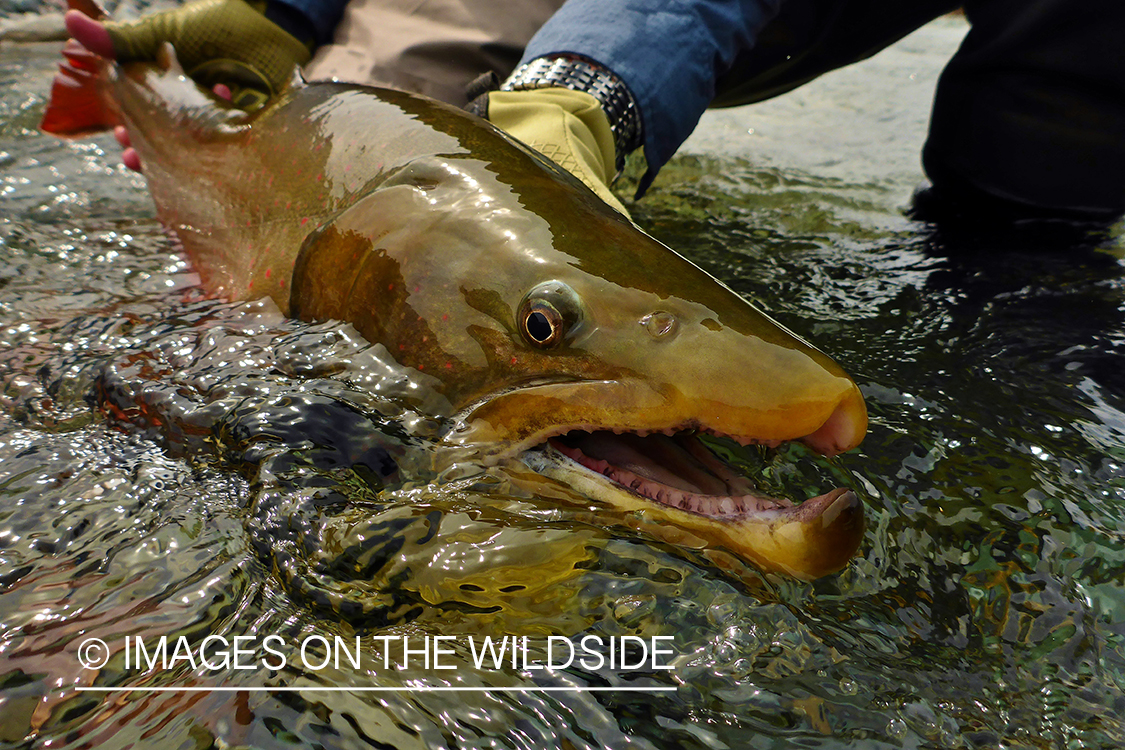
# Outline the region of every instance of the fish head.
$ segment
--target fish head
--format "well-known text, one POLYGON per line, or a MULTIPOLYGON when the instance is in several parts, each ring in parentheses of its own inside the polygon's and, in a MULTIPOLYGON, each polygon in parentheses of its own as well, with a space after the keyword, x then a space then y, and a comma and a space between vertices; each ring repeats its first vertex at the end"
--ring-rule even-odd
POLYGON ((646 511, 765 568, 812 579, 841 568, 856 550, 863 533, 863 506, 851 491, 836 490, 803 503, 764 496, 695 438, 699 432, 770 447, 797 439, 821 454, 834 455, 857 446, 866 432, 866 410, 857 385, 829 357, 781 326, 716 279, 649 236, 564 173, 530 155, 521 162, 483 160, 478 146, 473 157, 431 156, 412 162, 311 236, 298 257, 290 305, 300 317, 349 319, 367 339, 384 345, 401 362, 433 378, 448 402, 451 427, 444 442, 489 462, 520 455, 537 470, 628 511, 646 511))
POLYGON ((524 251, 529 273, 510 278, 503 305, 505 337, 492 343, 495 359, 508 356, 508 366, 496 368, 504 385, 484 394, 463 413, 463 440, 496 445, 515 443, 520 449, 543 441, 566 427, 640 433, 700 430, 747 443, 775 444, 799 439, 820 453, 834 455, 859 445, 866 430, 866 412, 856 384, 836 363, 693 264, 625 221, 610 221, 590 232, 590 223, 556 228, 550 252, 524 251))

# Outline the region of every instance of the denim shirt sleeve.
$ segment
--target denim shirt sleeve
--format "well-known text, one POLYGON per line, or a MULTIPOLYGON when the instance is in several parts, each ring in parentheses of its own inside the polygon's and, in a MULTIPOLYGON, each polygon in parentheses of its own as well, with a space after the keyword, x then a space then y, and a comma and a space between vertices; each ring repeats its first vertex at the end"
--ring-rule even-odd
POLYGON ((300 13, 312 26, 317 44, 325 44, 332 41, 335 28, 338 23, 349 0, 270 0, 300 13))
POLYGON ((639 195, 646 189, 657 172, 688 137, 715 94, 716 79, 731 66, 737 54, 752 47, 761 29, 776 15, 783 0, 569 0, 530 40, 521 63, 556 53, 572 53, 599 63, 614 72, 630 89, 640 110, 644 135, 644 150, 649 168, 640 185, 639 195))

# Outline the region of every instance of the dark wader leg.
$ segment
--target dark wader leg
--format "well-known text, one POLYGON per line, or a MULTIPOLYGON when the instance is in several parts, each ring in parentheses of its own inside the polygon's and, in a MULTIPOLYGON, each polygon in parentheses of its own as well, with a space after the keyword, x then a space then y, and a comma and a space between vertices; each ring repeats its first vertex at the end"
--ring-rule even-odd
POLYGON ((966 3, 967 14, 974 27, 944 72, 938 86, 930 133, 922 158, 928 174, 938 189, 955 194, 976 191, 1033 209, 1090 219, 1109 219, 1125 210, 1125 2, 1119 0, 977 0, 966 3))
MULTIPOLYGON (((1125 46, 1125 3, 1120 0, 968 0, 967 12, 973 28, 941 77, 923 162, 939 193, 964 204, 988 203, 979 209, 1058 215, 1106 220, 1125 211, 1125 46)), ((828 71, 864 59, 960 3, 935 0, 790 0, 764 33, 755 49, 740 58, 720 81, 714 106, 730 106, 763 100, 792 89, 828 71)))

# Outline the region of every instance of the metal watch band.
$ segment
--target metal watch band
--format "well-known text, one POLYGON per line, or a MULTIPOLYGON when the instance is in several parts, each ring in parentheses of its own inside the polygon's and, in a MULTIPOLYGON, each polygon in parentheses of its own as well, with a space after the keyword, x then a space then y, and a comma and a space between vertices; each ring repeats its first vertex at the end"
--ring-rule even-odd
POLYGON ((600 103, 608 118, 614 138, 616 166, 619 175, 623 169, 626 155, 642 145, 641 119, 634 98, 626 85, 608 69, 584 59, 567 56, 554 56, 535 59, 517 68, 500 87, 502 91, 512 91, 557 87, 585 92, 595 97, 600 103))

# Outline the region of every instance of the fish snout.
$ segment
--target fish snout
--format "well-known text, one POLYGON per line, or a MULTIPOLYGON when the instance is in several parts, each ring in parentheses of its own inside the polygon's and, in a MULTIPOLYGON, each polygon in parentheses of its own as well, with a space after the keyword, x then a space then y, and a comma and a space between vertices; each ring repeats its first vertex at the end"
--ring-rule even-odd
POLYGON ((852 388, 844 395, 828 418, 817 430, 801 439, 803 443, 819 453, 830 457, 847 451, 858 446, 864 438, 867 430, 868 420, 865 402, 857 386, 852 388))

